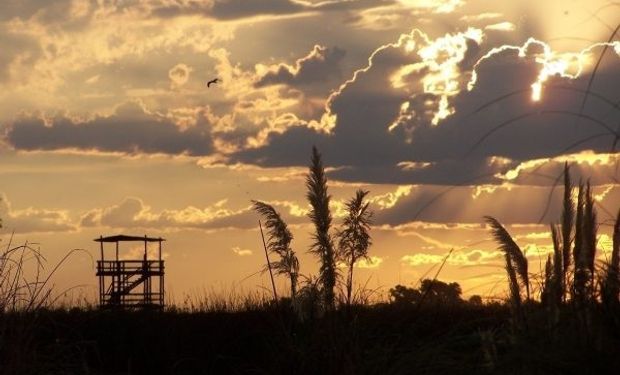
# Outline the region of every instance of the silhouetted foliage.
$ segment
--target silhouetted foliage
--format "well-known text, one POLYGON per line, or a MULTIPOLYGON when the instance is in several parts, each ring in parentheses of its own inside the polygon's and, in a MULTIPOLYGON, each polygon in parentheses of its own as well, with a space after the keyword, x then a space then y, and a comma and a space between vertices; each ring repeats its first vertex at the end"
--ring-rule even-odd
POLYGON ((338 258, 344 262, 348 268, 348 273, 346 283, 346 303, 350 306, 353 283, 353 272, 355 263, 360 259, 364 258, 368 259, 368 250, 372 243, 370 232, 371 221, 373 213, 369 208, 369 202, 364 201, 369 191, 357 190, 355 197, 346 203, 347 216, 345 217, 342 230, 337 233, 338 241, 338 258))
POLYGON ((481 306, 483 305, 483 301, 481 296, 479 295, 473 295, 466 301, 470 304, 476 306, 481 306))
POLYGON ((583 235, 584 205, 584 186, 581 182, 578 187, 575 226, 575 236, 573 252, 574 276, 572 291, 573 300, 579 304, 583 304, 585 297, 586 280, 585 267, 583 260, 582 252, 584 240, 583 235))
POLYGON ((574 263, 574 299, 578 307, 583 308, 594 299, 594 278, 595 274, 594 261, 596 254, 597 232, 596 211, 594 207, 594 202, 589 181, 586 185, 580 184, 578 191, 577 213, 575 230, 574 263))
POLYGON ((615 219, 613 234, 611 259, 606 267, 601 286, 601 292, 603 301, 608 307, 617 308, 620 302, 619 300, 620 296, 620 208, 615 219))
POLYGON ((399 284, 389 290, 389 294, 391 302, 398 305, 403 305, 416 304, 421 300, 422 294, 418 289, 407 287, 399 284))
POLYGON ((566 275, 570 266, 573 226, 575 218, 575 206, 572 195, 573 190, 568 163, 566 162, 564 172, 564 183, 563 206, 561 220, 562 248, 562 261, 558 260, 554 261, 558 263, 555 267, 555 272, 562 272, 558 287, 561 294, 562 295, 556 296, 564 302, 566 293, 566 275))
POLYGON ((461 297, 462 291, 460 285, 455 282, 449 283, 449 284, 438 280, 424 279, 421 284, 420 291, 429 303, 433 303, 449 305, 461 303, 462 301, 461 297))
POLYGON ((499 249, 504 252, 506 260, 506 266, 510 282, 510 287, 513 303, 520 305, 521 301, 520 292, 520 288, 517 279, 518 274, 526 290, 526 299, 530 298, 529 286, 528 262, 523 252, 515 242, 505 228, 494 218, 486 215, 485 220, 490 226, 493 236, 499 245, 499 249))
MULTIPOLYGON (((425 279, 421 281, 419 289, 412 288, 401 285, 397 285, 389 290, 390 299, 394 304, 401 305, 410 305, 423 304, 448 306, 460 304, 464 302, 461 298, 462 291, 460 286, 457 282, 447 283, 439 280, 425 279)), ((478 295, 481 304, 481 299, 478 295)))
POLYGON ((271 205, 257 201, 252 201, 254 208, 265 220, 265 225, 268 231, 268 236, 267 247, 269 251, 279 256, 279 260, 272 262, 270 267, 278 274, 282 274, 287 275, 290 281, 291 294, 291 298, 293 302, 295 301, 297 285, 297 281, 299 276, 299 262, 297 256, 290 246, 293 236, 287 225, 276 210, 271 205))
POLYGON ((335 305, 335 294, 334 290, 338 276, 336 265, 336 256, 332 237, 330 232, 332 220, 329 204, 331 197, 328 193, 327 182, 321 156, 316 147, 313 147, 311 163, 309 167, 309 172, 306 178, 307 198, 311 206, 309 217, 314 225, 313 242, 309 251, 318 256, 320 261, 319 278, 322 284, 322 290, 324 298, 325 307, 328 309, 333 309, 335 305))

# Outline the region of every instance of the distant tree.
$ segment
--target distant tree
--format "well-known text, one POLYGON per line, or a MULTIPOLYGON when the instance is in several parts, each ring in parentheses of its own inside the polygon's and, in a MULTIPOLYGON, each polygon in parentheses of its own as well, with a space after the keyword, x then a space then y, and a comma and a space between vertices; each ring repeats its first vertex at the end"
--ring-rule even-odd
POLYGON ((343 228, 337 233, 338 241, 338 258, 346 263, 348 269, 348 273, 346 283, 346 303, 350 306, 353 281, 353 272, 355 263, 362 258, 368 258, 368 250, 372 243, 370 233, 370 226, 373 213, 369 208, 369 202, 365 201, 368 191, 359 189, 356 194, 346 205, 347 215, 343 223, 343 228))
POLYGON ((477 295, 473 295, 468 299, 468 303, 475 306, 481 306, 483 305, 483 301, 481 296, 477 295))
POLYGON ((421 284, 420 291, 426 300, 431 303, 453 305, 463 302, 461 298, 462 291, 460 285, 455 282, 449 284, 438 280, 424 279, 421 284))
POLYGON ((389 290, 390 299, 392 303, 400 305, 408 305, 417 304, 420 300, 422 295, 419 290, 401 285, 399 284, 389 290))
POLYGON ((269 252, 279 255, 279 260, 271 263, 271 268, 277 274, 282 274, 287 275, 290 280, 291 295, 291 299, 294 303, 296 295, 297 282, 299 275, 299 262, 293 250, 291 249, 290 244, 293 238, 292 234, 278 212, 270 205, 259 201, 258 201, 252 201, 254 209, 264 218, 268 234, 267 248, 269 252))
POLYGON ((452 305, 460 304, 464 301, 461 298, 462 291, 460 286, 457 282, 450 283, 446 283, 442 281, 429 279, 423 279, 419 289, 411 288, 401 285, 397 285, 389 290, 390 298, 393 303, 402 305, 415 304, 452 305))
POLYGON ((309 167, 309 172, 306 178, 307 198, 311 206, 309 217, 316 228, 313 237, 313 242, 309 251, 318 256, 320 261, 319 278, 323 286, 322 288, 326 309, 333 309, 335 306, 335 297, 334 290, 337 280, 337 276, 336 260, 333 241, 332 237, 330 233, 332 218, 329 206, 330 198, 327 191, 327 181, 320 154, 317 149, 313 146, 311 163, 309 167))

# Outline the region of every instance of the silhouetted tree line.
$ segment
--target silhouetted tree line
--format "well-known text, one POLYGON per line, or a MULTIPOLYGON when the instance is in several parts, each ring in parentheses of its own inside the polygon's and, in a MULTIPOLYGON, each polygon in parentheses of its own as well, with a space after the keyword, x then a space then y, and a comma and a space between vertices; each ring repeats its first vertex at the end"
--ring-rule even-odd
POLYGON ((421 281, 419 288, 407 287, 399 284, 389 290, 389 295, 391 303, 402 306, 427 304, 430 305, 439 305, 452 306, 467 303, 478 305, 482 305, 482 298, 477 295, 471 296, 468 301, 461 299, 462 291, 461 287, 457 282, 447 283, 439 280, 425 279, 421 281))

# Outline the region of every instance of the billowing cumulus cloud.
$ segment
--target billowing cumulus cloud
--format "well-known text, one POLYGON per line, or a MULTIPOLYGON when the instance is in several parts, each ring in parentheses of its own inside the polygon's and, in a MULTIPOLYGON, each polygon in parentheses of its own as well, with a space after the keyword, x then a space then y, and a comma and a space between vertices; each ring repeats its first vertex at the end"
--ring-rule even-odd
POLYGON ((182 86, 186 84, 193 69, 185 64, 180 63, 171 68, 168 73, 168 76, 170 79, 173 87, 178 87, 182 86))
POLYGON ((241 247, 237 246, 236 246, 231 249, 233 253, 234 253, 239 256, 249 256, 253 254, 252 250, 248 249, 242 249, 241 247))
POLYGON ((67 210, 43 209, 30 207, 23 209, 13 209, 10 202, 5 194, 0 193, 0 217, 2 220, 2 227, 6 228, 17 233, 38 233, 67 232, 74 231, 78 228, 72 221, 67 210))
POLYGON ((360 268, 363 269, 372 269, 380 267, 384 260, 383 258, 376 256, 371 256, 367 259, 361 259, 355 263, 354 267, 360 268))
POLYGON ((72 149, 127 153, 150 153, 208 155, 214 150, 211 135, 211 127, 206 118, 199 118, 194 125, 183 129, 168 118, 159 114, 147 112, 139 103, 131 102, 118 107, 113 115, 97 117, 83 121, 62 116, 53 117, 47 125, 45 118, 27 117, 16 120, 9 129, 6 135, 6 142, 18 150, 49 150, 72 149))
POLYGON ((483 265, 493 263, 501 263, 503 255, 500 251, 488 251, 475 249, 477 250, 463 251, 458 251, 452 252, 448 257, 448 254, 443 255, 423 253, 421 252, 410 255, 406 255, 401 258, 401 261, 405 264, 412 267, 420 266, 424 266, 436 264, 441 264, 445 258, 447 265, 460 266, 464 266, 483 265))
MULTIPOLYGON (((329 100, 327 110, 336 120, 330 136, 304 128, 291 128, 283 134, 273 134, 267 139, 268 146, 239 153, 236 158, 247 162, 259 160, 262 165, 297 165, 306 157, 297 150, 309 149, 313 143, 323 150, 329 163, 348 166, 333 173, 332 177, 358 181, 364 176, 365 181, 409 183, 445 183, 456 184, 488 182, 501 182, 500 175, 530 159, 548 159, 559 155, 589 150, 608 152, 616 136, 613 125, 620 115, 612 100, 615 86, 620 85, 620 58, 613 47, 609 49, 582 113, 579 110, 589 78, 585 72, 574 79, 549 74, 542 85, 544 99, 537 102, 531 100, 533 86, 548 68, 539 58, 543 51, 535 46, 526 50, 506 49, 475 64, 490 46, 466 43, 458 64, 445 71, 450 73, 436 82, 434 72, 415 54, 424 51, 425 44, 405 35, 398 43, 381 47, 372 55, 366 68, 358 71, 329 100), (477 80, 468 92, 467 85, 473 78, 474 66, 477 80), (595 117, 595 113, 607 114, 602 118, 595 117), (420 168, 406 168, 414 164, 420 168)), ((585 61, 592 61, 603 51, 603 46, 591 48, 585 61)), ((447 39, 426 42, 427 47, 435 44, 446 45, 447 39)), ((440 64, 451 55, 444 55, 431 64, 440 64)))
MULTIPOLYGON (((99 226, 104 226, 112 228, 155 228, 159 230, 192 229, 210 229, 234 227, 246 227, 250 218, 248 217, 249 207, 241 210, 232 210, 225 207, 226 201, 215 202, 212 206, 201 208, 191 206, 178 210, 167 209, 157 212, 138 198, 130 197, 123 200, 120 204, 98 209, 91 210, 82 215, 81 225, 86 227, 99 226)), ((253 219, 251 225, 255 225, 253 219)))
POLYGON ((341 78, 341 70, 339 64, 345 55, 345 51, 337 47, 329 48, 317 45, 315 45, 312 51, 306 56, 297 60, 293 66, 285 64, 279 64, 275 66, 268 67, 266 66, 260 68, 267 71, 260 76, 254 86, 261 87, 269 85, 282 84, 293 86, 300 86, 309 85, 319 82, 324 82, 333 78, 341 78))

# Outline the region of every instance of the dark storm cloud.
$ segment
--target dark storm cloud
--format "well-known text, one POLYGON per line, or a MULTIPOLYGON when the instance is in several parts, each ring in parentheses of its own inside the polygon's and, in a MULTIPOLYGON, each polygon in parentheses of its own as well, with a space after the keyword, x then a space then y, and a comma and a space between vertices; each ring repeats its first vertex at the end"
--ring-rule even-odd
MULTIPOLYGON (((478 82, 471 92, 464 90, 452 100, 456 113, 434 126, 430 123, 429 106, 437 103, 438 97, 431 94, 421 94, 420 80, 424 72, 415 73, 406 78, 413 95, 391 87, 390 77, 402 66, 418 62, 415 56, 404 54, 400 49, 388 46, 373 55, 370 68, 358 73, 330 102, 330 110, 338 118, 332 135, 327 135, 299 127, 290 128, 284 134, 272 134, 267 145, 261 148, 241 152, 234 158, 249 163, 258 163, 264 166, 305 165, 311 147, 314 143, 322 150, 329 165, 349 167, 334 172, 331 176, 350 181, 462 184, 478 176, 488 175, 476 182, 498 181, 492 174, 506 171, 522 161, 590 150, 609 153, 620 116, 620 110, 613 105, 620 86, 620 58, 610 50, 603 68, 598 73, 581 118, 577 117, 589 76, 585 75, 575 80, 552 78, 546 82, 541 102, 531 101, 531 85, 536 79, 539 69, 533 58, 519 58, 517 51, 507 51, 483 62, 478 68, 478 82), (411 117, 403 120, 401 125, 389 133, 388 128, 398 116, 401 106, 406 100, 409 104, 411 117), (427 167, 407 170, 396 167, 399 162, 431 163, 427 167), (509 164, 489 163, 490 158, 496 156, 511 159, 509 164), (493 105, 488 103, 503 96, 493 105)), ((474 59, 468 57, 463 70, 471 70, 474 59)))
POLYGON ((287 0, 225 0, 219 1, 215 0, 209 14, 218 19, 234 19, 254 16, 259 15, 274 15, 298 13, 305 10, 305 6, 293 1, 287 0))
POLYGON ((314 11, 326 11, 349 10, 372 8, 387 5, 395 2, 392 0, 356 0, 334 1, 326 1, 316 4, 299 1, 289 0, 215 0, 214 2, 208 3, 193 1, 181 4, 167 4, 163 6, 155 7, 152 12, 155 15, 161 17, 174 17, 178 16, 199 14, 222 20, 231 20, 264 15, 288 15, 314 11))
POLYGON ((329 48, 317 45, 315 45, 312 51, 306 56, 297 60, 294 66, 290 66, 285 64, 280 64, 276 67, 259 78, 255 85, 257 87, 262 87, 270 85, 283 84, 291 86, 301 86, 310 85, 319 82, 324 82, 332 78, 341 78, 341 72, 340 63, 345 55, 345 51, 337 47, 329 48))
POLYGON ((146 113, 142 107, 135 103, 127 103, 117 109, 116 113, 108 117, 100 117, 84 122, 80 122, 64 117, 56 117, 50 125, 46 125, 42 119, 30 117, 19 119, 10 126, 5 137, 8 144, 19 150, 53 150, 73 148, 83 150, 94 150, 107 152, 138 153, 152 153, 202 155, 209 155, 213 148, 210 132, 210 125, 203 119, 199 119, 197 124, 186 129, 182 129, 169 119, 158 115, 146 113))

